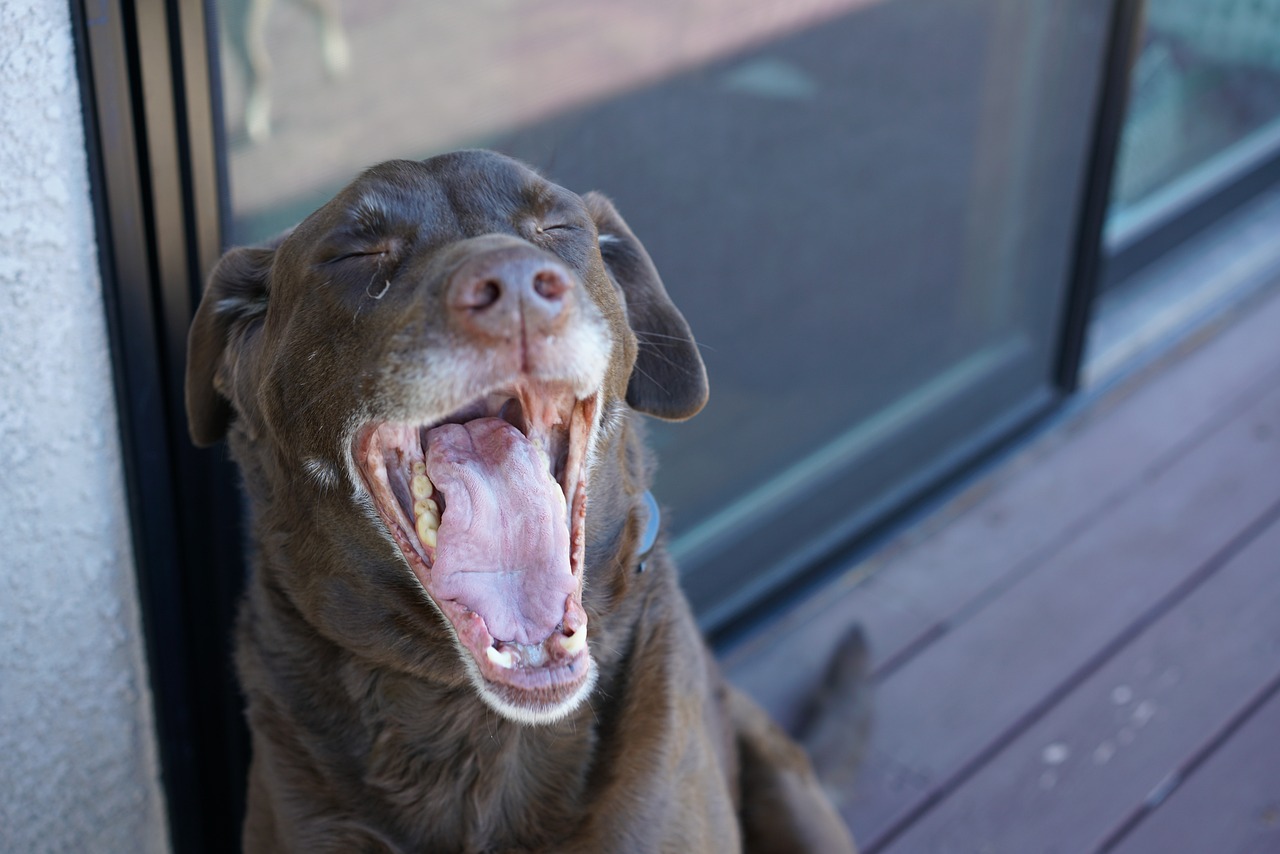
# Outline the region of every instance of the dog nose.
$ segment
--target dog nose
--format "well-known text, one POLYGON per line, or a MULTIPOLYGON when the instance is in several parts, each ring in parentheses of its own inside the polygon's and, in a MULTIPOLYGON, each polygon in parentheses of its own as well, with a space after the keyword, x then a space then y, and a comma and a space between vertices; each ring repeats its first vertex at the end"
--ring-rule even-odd
POLYGON ((519 248, 506 248, 487 252, 464 263, 454 274, 449 287, 449 304, 462 327, 473 334, 489 338, 507 339, 519 333, 548 335, 557 332, 564 323, 572 297, 573 275, 564 265, 544 254, 519 248))

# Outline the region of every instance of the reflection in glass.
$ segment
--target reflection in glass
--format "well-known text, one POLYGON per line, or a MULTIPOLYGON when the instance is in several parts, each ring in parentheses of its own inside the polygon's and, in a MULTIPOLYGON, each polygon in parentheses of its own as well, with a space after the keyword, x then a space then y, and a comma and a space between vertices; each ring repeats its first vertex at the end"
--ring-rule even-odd
POLYGON ((340 38, 311 3, 279 1, 270 15, 228 13, 222 27, 234 242, 256 241, 297 221, 367 164, 391 157, 422 157, 461 146, 490 146, 521 157, 575 192, 599 189, 611 195, 647 247, 702 344, 712 384, 711 405, 689 424, 651 428, 662 461, 655 491, 670 513, 691 596, 702 610, 775 586, 787 560, 848 533, 977 448, 995 425, 1007 425, 1047 399, 1109 10, 1109 0, 613 0, 435 2, 370 0, 339 6, 340 38), (251 87, 254 46, 269 55, 270 67, 251 87))
POLYGON ((1116 171, 1109 235, 1111 244, 1124 243, 1124 235, 1144 227, 1146 223, 1217 183, 1239 165, 1280 145, 1280 0, 1147 0, 1141 49, 1132 70, 1130 102, 1116 171))
MULTIPOLYGON (((492 146, 517 129, 626 93, 865 5, 869 0, 755 0, 749 3, 726 0, 612 0, 606 4, 577 0, 478 0, 462 3, 410 0, 239 0, 221 5, 226 125, 229 131, 234 241, 250 239, 288 221, 295 210, 308 211, 362 167, 392 157, 420 157, 465 146, 492 146)), ((769 74, 742 77, 736 86, 782 90, 802 84, 769 74)))

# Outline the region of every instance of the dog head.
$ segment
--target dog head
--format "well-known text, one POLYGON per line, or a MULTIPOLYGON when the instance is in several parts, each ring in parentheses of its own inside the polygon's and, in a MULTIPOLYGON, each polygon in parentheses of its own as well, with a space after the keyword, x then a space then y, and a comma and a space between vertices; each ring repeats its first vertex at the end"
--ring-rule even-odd
POLYGON ((488 704, 515 721, 543 722, 566 715, 589 694, 595 674, 584 604, 587 497, 603 443, 626 407, 666 419, 689 418, 707 398, 706 374, 687 324, 671 302, 646 252, 607 199, 593 192, 580 198, 506 156, 469 150, 420 162, 392 161, 372 168, 285 236, 265 246, 230 250, 212 275, 188 338, 187 410, 194 441, 208 446, 230 431, 257 516, 270 518, 257 543, 266 563, 290 567, 274 582, 319 633, 377 661, 414 671, 464 673, 488 704), (453 641, 446 667, 438 651, 441 632, 453 641))

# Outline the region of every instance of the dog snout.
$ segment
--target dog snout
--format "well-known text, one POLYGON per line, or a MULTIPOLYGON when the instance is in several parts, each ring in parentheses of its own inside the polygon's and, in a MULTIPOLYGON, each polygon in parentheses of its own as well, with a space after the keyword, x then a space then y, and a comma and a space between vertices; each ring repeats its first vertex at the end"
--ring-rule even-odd
POLYGON ((454 273, 449 288, 448 303, 459 326, 471 335, 487 339, 509 340, 521 334, 550 335, 559 331, 566 323, 574 296, 574 276, 563 264, 539 251, 520 248, 505 248, 489 251, 468 260, 454 273))

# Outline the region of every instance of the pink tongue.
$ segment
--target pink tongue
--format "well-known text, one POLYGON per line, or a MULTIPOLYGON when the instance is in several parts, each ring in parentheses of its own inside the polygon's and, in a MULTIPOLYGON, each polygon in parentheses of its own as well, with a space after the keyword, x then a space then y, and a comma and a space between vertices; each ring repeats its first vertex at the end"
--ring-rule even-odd
POLYGON ((444 600, 454 600, 483 617, 491 635, 498 640, 534 644, 544 641, 563 619, 568 598, 578 587, 570 568, 569 541, 564 494, 548 472, 547 463, 520 431, 501 419, 492 417, 438 427, 428 432, 427 474, 446 499, 432 572, 432 592, 444 600))

